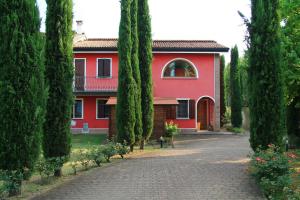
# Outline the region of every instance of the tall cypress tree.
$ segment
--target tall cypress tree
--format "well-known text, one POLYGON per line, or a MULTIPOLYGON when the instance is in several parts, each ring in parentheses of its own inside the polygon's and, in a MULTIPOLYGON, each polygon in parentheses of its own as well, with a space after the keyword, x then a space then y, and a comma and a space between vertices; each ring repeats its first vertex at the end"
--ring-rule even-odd
MULTIPOLYGON (((46 47, 45 51, 46 65, 46 78, 49 88, 49 96, 47 104, 47 108, 46 121, 44 125, 44 132, 43 145, 44 155, 46 158, 61 157, 68 157, 70 153, 70 132, 71 110, 73 102, 73 92, 72 88, 73 78, 73 66, 72 43, 73 34, 72 31, 72 0, 55 0, 57 1, 47 0, 46 36, 46 47)), ((61 169, 57 169, 55 172, 55 176, 61 176, 61 169)))
MULTIPOLYGON (((16 171, 21 174, 24 174, 26 168, 32 170, 40 152, 42 125, 44 121, 44 115, 46 95, 44 83, 43 47, 42 36, 39 31, 40 27, 40 23, 39 12, 35 0, 2 0, 0 4, 0 36, 1 40, 0 51, 0 103, 1 101, 0 111, 0 170, 16 171)), ((10 195, 14 195, 20 193, 20 187, 15 188, 10 188, 10 195)), ((11 180, 16 184, 21 186, 21 181, 11 180)))
POLYGON ((224 124, 224 121, 226 109, 225 102, 225 89, 224 84, 225 84, 224 80, 225 66, 225 57, 226 56, 222 55, 220 61, 220 99, 221 97, 220 102, 220 114, 221 120, 220 118, 221 126, 225 125, 224 124))
POLYGON ((231 50, 231 54, 230 73, 230 79, 231 99, 231 120, 232 126, 237 128, 241 127, 242 123, 242 103, 240 89, 240 84, 238 70, 238 62, 239 58, 238 51, 238 47, 235 45, 233 49, 231 50))
POLYGON ((139 52, 139 47, 138 30, 138 26, 137 22, 138 18, 137 19, 138 0, 132 0, 131 7, 131 35, 132 41, 131 58, 131 62, 133 77, 135 81, 135 87, 136 85, 135 94, 135 117, 136 121, 135 126, 135 137, 136 143, 140 142, 142 137, 143 129, 142 120, 141 99, 141 78, 139 66, 139 56, 138 58, 139 52))
POLYGON ((117 97, 117 104, 116 111, 117 123, 118 141, 123 143, 125 141, 131 146, 131 150, 133 150, 133 146, 135 142, 135 135, 134 131, 135 125, 135 91, 135 82, 132 74, 131 57, 131 48, 132 48, 130 11, 131 7, 130 6, 131 0, 121 0, 121 18, 119 30, 118 50, 119 56, 118 90, 117 97))
POLYGON ((143 132, 143 136, 141 144, 141 149, 145 148, 144 147, 144 142, 149 139, 152 133, 153 127, 154 108, 153 103, 153 91, 152 68, 152 45, 151 20, 149 11, 148 0, 138 0, 138 21, 139 43, 139 55, 141 78, 142 81, 141 86, 141 94, 142 116, 143 132))
POLYGON ((249 91, 250 125, 250 130, 251 134, 250 139, 251 146, 255 151, 259 145, 266 149, 268 144, 272 143, 281 147, 285 146, 284 145, 283 137, 286 135, 285 120, 285 113, 283 95, 283 88, 281 58, 282 60, 279 31, 280 26, 279 23, 278 11, 279 1, 277 0, 252 0, 252 19, 249 28, 250 38, 249 63, 249 91))

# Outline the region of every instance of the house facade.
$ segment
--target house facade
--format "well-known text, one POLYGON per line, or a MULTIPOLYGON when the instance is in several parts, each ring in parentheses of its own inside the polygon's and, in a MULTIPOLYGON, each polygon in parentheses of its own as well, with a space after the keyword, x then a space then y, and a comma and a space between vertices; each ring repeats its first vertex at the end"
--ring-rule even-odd
MULTIPOLYGON (((180 129, 192 131, 201 130, 213 130, 218 131, 220 128, 220 53, 228 52, 228 48, 214 41, 188 40, 157 40, 153 42, 153 61, 152 65, 153 89, 155 112, 154 122, 174 121, 178 125, 180 129)), ((114 107, 116 101, 118 82, 118 64, 117 39, 89 39, 85 38, 74 42, 74 64, 75 68, 74 91, 76 98, 73 110, 72 130, 75 132, 109 132, 109 129, 114 129, 114 107)))

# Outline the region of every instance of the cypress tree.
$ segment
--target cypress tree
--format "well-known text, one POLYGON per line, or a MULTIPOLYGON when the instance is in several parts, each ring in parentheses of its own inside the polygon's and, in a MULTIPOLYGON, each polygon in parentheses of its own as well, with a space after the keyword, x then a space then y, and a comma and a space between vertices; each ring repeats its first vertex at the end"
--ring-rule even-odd
POLYGON ((238 69, 238 63, 239 57, 238 52, 238 48, 239 47, 235 46, 234 47, 231 51, 231 55, 230 72, 230 79, 231 99, 231 122, 233 127, 240 128, 242 124, 242 106, 240 90, 240 85, 238 69))
POLYGON ((144 142, 149 139, 152 133, 153 127, 154 108, 153 103, 153 93, 152 70, 152 45, 151 20, 149 12, 148 0, 138 0, 138 21, 139 43, 139 52, 140 70, 142 83, 141 84, 141 93, 142 117, 143 131, 143 135, 141 143, 141 149, 145 148, 144 147, 144 142))
MULTIPOLYGON (((70 153, 70 129, 71 113, 73 101, 73 91, 72 87, 73 81, 73 59, 72 40, 73 36, 72 27, 72 0, 55 0, 57 1, 47 0, 46 36, 46 47, 45 51, 46 65, 46 78, 49 88, 49 96, 47 104, 47 108, 46 121, 44 125, 44 133, 43 144, 44 156, 47 158, 62 157, 68 157, 70 153)), ((61 169, 57 169, 55 172, 55 176, 61 176, 61 169)))
POLYGON ((220 99, 221 97, 220 102, 220 116, 221 120, 220 118, 221 126, 225 125, 224 124, 224 120, 226 111, 225 102, 225 88, 224 86, 225 82, 224 84, 225 63, 225 59, 224 55, 221 56, 220 65, 220 99))
POLYGON ((135 117, 136 121, 135 126, 135 137, 136 143, 140 142, 142 137, 143 130, 142 121, 141 98, 141 81, 139 65, 139 56, 138 58, 139 52, 139 45, 138 34, 137 19, 138 0, 132 0, 131 7, 131 35, 132 41, 131 58, 131 62, 133 77, 135 81, 135 87, 136 85, 135 92, 135 117))
MULTIPOLYGON (((42 40, 42 36, 39 31, 40 27, 40 23, 39 12, 35 0, 2 0, 0 4, 0 36, 1 40, 0 51, 0 103, 1 101, 0 111, 0 169, 4 170, 13 171, 24 176, 29 176, 29 174, 24 174, 27 170, 32 171, 36 161, 40 154, 40 150, 42 127, 44 120, 44 116, 46 93, 44 86, 43 44, 42 40)), ((20 193, 21 180, 15 179, 10 180, 19 187, 11 188, 9 192, 11 196, 20 193)))
POLYGON ((255 150, 260 146, 267 149, 267 145, 271 143, 281 147, 283 147, 284 143, 283 139, 286 134, 285 121, 285 113, 283 95, 282 67, 281 64, 281 51, 279 31, 280 26, 278 12, 279 0, 252 0, 252 19, 249 27, 250 39, 249 62, 249 90, 250 126, 250 139, 251 147, 255 150))
POLYGON ((119 30, 118 50, 119 56, 118 90, 117 97, 117 104, 116 111, 117 123, 118 141, 123 143, 125 141, 131 146, 131 150, 133 150, 133 146, 135 142, 135 136, 134 132, 135 124, 135 89, 135 85, 131 65, 131 54, 132 42, 131 35, 130 4, 131 0, 121 0, 121 18, 119 30))

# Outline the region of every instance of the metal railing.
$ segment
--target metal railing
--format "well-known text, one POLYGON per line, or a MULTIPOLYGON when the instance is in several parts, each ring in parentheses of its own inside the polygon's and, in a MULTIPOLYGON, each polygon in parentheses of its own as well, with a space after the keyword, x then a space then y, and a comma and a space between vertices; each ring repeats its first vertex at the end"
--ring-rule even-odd
POLYGON ((83 76, 76 76, 74 77, 73 88, 74 92, 93 91, 108 91, 110 92, 117 91, 118 81, 118 79, 113 77, 109 77, 83 76))

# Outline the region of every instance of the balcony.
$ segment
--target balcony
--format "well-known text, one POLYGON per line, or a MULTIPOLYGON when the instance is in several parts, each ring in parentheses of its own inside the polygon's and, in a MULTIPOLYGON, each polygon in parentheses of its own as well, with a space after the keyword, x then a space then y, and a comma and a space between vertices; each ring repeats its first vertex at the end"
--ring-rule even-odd
POLYGON ((75 93, 94 92, 117 92, 118 80, 118 79, 113 77, 111 78, 99 78, 94 76, 88 77, 90 76, 75 76, 73 85, 73 89, 75 93))

